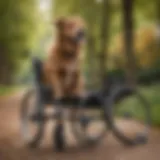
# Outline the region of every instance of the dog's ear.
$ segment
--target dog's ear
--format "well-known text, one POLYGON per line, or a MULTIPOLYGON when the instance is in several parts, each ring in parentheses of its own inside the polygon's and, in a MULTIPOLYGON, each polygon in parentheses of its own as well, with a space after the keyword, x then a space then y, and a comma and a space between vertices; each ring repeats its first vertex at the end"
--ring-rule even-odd
POLYGON ((65 23, 66 19, 65 17, 61 17, 57 19, 54 23, 54 25, 55 25, 57 29, 62 29, 65 23))

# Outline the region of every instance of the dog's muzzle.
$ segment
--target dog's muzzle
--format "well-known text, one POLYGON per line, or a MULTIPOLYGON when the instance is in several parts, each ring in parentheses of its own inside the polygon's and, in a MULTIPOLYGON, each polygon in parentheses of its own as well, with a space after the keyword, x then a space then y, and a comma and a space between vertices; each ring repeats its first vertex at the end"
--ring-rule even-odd
POLYGON ((77 43, 85 39, 85 32, 82 30, 80 30, 77 34, 75 38, 74 39, 75 42, 77 43))
POLYGON ((66 37, 66 40, 72 44, 76 45, 77 44, 85 39, 86 36, 84 31, 82 30, 81 30, 78 32, 77 33, 74 37, 66 37))

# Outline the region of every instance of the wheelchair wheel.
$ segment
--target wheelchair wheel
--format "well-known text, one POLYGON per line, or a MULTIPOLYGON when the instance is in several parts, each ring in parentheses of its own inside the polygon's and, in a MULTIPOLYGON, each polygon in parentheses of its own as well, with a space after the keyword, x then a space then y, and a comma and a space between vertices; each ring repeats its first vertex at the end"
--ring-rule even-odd
POLYGON ((57 151, 63 151, 65 146, 64 133, 64 128, 63 124, 57 124, 57 125, 54 132, 54 140, 53 138, 55 146, 55 147, 57 151))
POLYGON ((130 145, 143 144, 147 142, 149 134, 149 129, 151 121, 150 108, 149 104, 148 103, 144 97, 138 92, 134 89, 128 87, 125 87, 115 90, 109 99, 108 102, 106 100, 106 106, 105 113, 108 118, 108 124, 112 129, 114 135, 121 141, 125 144, 130 145))
POLYGON ((104 115, 103 106, 101 99, 98 97, 94 97, 96 98, 98 103, 90 105, 87 104, 88 98, 86 98, 83 100, 81 102, 79 106, 73 113, 72 122, 71 120, 72 130, 73 134, 80 144, 84 145, 88 145, 93 146, 99 143, 106 135, 107 128, 106 127, 104 115))
POLYGON ((30 89, 24 96, 22 100, 20 113, 21 125, 21 130, 22 136, 26 144, 30 147, 37 147, 40 143, 40 141, 43 135, 44 129, 44 120, 41 115, 36 114, 36 105, 43 105, 38 102, 38 94, 36 93, 36 89, 30 89))

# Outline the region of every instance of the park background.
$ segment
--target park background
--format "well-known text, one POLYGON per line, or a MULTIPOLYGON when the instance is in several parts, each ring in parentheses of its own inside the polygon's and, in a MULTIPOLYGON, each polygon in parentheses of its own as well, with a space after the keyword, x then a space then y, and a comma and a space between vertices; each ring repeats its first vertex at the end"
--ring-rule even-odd
MULTIPOLYGON (((160 156, 159 149, 160 151, 160 93, 160 4, 160 0, 154 0, 150 1, 142 0, 0 0, 0 160, 34 160, 38 159, 47 160, 53 159, 58 160, 76 160, 91 160, 107 159, 110 160, 152 160, 158 160, 160 156), (94 149, 71 148, 69 152, 59 153, 53 151, 51 146, 37 150, 31 149, 31 150, 24 146, 19 134, 20 112, 20 105, 23 95, 28 89, 34 85, 34 76, 32 62, 33 57, 37 57, 43 60, 47 55, 47 51, 49 47, 54 41, 56 31, 54 25, 55 20, 59 17, 64 16, 73 16, 76 15, 80 16, 85 20, 87 27, 87 43, 84 49, 85 60, 83 67, 83 72, 87 82, 86 86, 87 90, 101 89, 103 83, 107 85, 110 80, 115 83, 126 84, 137 88, 151 106, 151 113, 152 123, 151 132, 148 144, 134 147, 125 147, 120 143, 116 141, 113 137, 105 139, 102 144, 94 149)), ((128 108, 137 107, 133 102, 128 108)), ((137 115, 140 113, 138 109, 134 110, 137 115)))
POLYGON ((84 51, 85 55, 84 74, 87 80, 87 88, 99 88, 104 80, 110 77, 115 80, 123 82, 126 78, 129 83, 134 83, 135 78, 138 85, 142 90, 152 105, 153 124, 159 126, 160 124, 160 98, 159 91, 160 87, 159 83, 160 77, 160 0, 155 0, 147 2, 144 0, 136 0, 129 2, 129 8, 125 6, 125 1, 119 0, 110 0, 106 1, 100 0, 49 0, 27 0, 23 1, 19 0, 2 0, 0 3, 0 65, 0 95, 8 94, 20 88, 19 86, 29 85, 33 83, 32 58, 36 56, 44 59, 47 54, 47 50, 54 39, 55 32, 54 25, 54 21, 61 16, 70 16, 77 15, 82 16, 85 20, 88 28, 87 33, 87 44, 84 51))

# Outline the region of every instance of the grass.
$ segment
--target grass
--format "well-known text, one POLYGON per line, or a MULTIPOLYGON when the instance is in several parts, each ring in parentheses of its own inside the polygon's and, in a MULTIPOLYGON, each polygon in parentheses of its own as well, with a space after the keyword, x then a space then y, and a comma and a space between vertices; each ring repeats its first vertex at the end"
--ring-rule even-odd
MULTIPOLYGON (((139 91, 145 98, 150 105, 151 109, 151 113, 152 123, 154 126, 159 126, 160 128, 160 84, 153 84, 155 85, 145 87, 141 87, 140 86, 139 91)), ((124 114, 124 113, 131 114, 131 116, 136 118, 137 119, 144 120, 144 112, 141 103, 139 103, 135 97, 131 97, 131 98, 126 99, 119 104, 118 105, 116 110, 116 114, 119 116, 125 115, 124 114)))
POLYGON ((152 121, 153 125, 159 126, 160 128, 160 85, 156 85, 149 87, 148 90, 146 89, 141 90, 145 93, 144 94, 149 102, 150 102, 151 107, 152 121))
POLYGON ((11 94, 15 92, 19 89, 20 89, 20 87, 14 86, 10 86, 0 85, 0 96, 5 96, 11 94))

